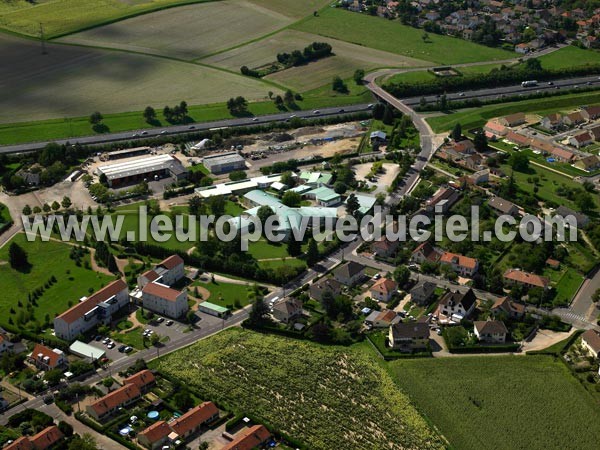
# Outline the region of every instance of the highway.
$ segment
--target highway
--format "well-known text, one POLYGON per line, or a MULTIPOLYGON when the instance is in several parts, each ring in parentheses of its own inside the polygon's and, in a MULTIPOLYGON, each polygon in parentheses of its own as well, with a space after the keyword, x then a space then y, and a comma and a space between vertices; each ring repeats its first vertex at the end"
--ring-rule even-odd
MULTIPOLYGON (((446 94, 447 100, 462 101, 469 99, 478 99, 485 100, 497 99, 503 97, 512 97, 518 95, 524 96, 534 94, 538 92, 549 91, 553 92, 557 90, 583 89, 593 87, 600 88, 600 77, 597 75, 558 80, 539 82, 537 86, 529 87, 522 87, 520 83, 515 85, 482 89, 451 93, 446 94)), ((404 98, 403 104, 410 106, 416 106, 420 104, 423 96, 404 98)), ((427 103, 434 103, 439 99, 439 95, 429 95, 424 97, 427 103)))
POLYGON ((293 117, 304 118, 323 118, 370 110, 370 104, 355 105, 331 107, 317 110, 310 110, 294 111, 267 115, 246 117, 199 123, 191 123, 183 125, 176 125, 146 129, 134 130, 123 132, 94 135, 49 141, 42 141, 11 145, 0 146, 0 153, 25 153, 41 149, 50 142, 55 142, 59 144, 76 143, 88 145, 122 141, 132 141, 167 135, 172 135, 198 132, 222 128, 252 126, 288 120, 293 117))

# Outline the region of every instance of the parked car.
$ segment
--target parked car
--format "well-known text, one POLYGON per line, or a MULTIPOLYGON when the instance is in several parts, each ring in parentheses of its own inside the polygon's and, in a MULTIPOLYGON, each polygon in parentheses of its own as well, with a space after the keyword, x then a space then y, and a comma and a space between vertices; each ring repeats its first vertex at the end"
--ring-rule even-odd
POLYGON ((165 319, 163 317, 159 317, 155 320, 159 323, 162 323, 165 319))
POLYGON ((102 336, 100 335, 96 335, 94 339, 98 342, 102 340, 102 336))
POLYGON ((170 326, 173 325, 174 322, 172 320, 168 320, 166 323, 166 326, 170 326))
POLYGON ((112 341, 111 343, 107 345, 107 348, 112 349, 116 346, 115 345, 112 341))
POLYGON ((133 349, 132 347, 128 346, 126 346, 124 350, 124 353, 130 353, 133 349))
POLYGON ((125 345, 122 345, 118 347, 118 351, 121 353, 123 353, 124 352, 126 347, 125 345))

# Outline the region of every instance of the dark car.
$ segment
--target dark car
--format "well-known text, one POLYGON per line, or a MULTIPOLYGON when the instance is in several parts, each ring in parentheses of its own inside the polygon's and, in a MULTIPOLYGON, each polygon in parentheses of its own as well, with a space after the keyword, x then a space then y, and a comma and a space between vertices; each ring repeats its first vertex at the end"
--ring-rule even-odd
POLYGON ((121 353, 125 352, 126 346, 124 345, 122 345, 118 347, 118 351, 121 353))
POLYGON ((94 341, 100 341, 102 340, 102 336, 100 335, 96 335, 94 339, 96 340, 94 341))

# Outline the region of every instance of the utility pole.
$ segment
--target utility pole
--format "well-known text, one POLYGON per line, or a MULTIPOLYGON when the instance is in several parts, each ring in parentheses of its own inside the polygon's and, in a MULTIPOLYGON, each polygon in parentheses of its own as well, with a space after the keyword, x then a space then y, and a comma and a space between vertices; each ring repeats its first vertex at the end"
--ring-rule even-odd
POLYGON ((43 26, 41 22, 39 22, 40 33, 41 47, 41 51, 42 55, 46 55, 47 53, 47 49, 46 49, 44 33, 43 26))

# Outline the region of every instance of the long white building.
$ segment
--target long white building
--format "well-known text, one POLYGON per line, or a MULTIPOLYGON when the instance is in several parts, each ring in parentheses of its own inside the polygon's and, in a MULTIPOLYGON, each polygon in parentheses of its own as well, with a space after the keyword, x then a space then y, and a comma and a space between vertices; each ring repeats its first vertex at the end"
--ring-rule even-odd
POLYGON ((175 182, 184 179, 187 175, 187 171, 179 160, 173 156, 168 154, 161 154, 163 155, 147 156, 141 157, 125 161, 98 167, 96 171, 98 176, 105 175, 110 187, 115 187, 132 184, 157 176, 160 178, 171 177, 175 182))

